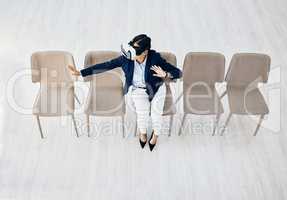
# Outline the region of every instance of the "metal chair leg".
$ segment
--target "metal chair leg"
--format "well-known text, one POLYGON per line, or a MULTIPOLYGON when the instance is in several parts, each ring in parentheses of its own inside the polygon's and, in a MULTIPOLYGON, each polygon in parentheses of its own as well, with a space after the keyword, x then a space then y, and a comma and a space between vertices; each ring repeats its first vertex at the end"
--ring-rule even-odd
POLYGON ((74 98, 75 98, 78 104, 80 104, 80 101, 76 94, 74 94, 74 98))
POLYGON ((256 136, 260 127, 262 122, 264 118, 264 115, 261 115, 259 119, 259 121, 256 128, 254 133, 253 136, 256 136))
POLYGON ((137 128, 138 130, 137 125, 137 120, 135 124, 135 130, 134 135, 136 138, 137 134, 137 128))
POLYGON ((179 135, 181 135, 182 134, 182 130, 184 126, 186 118, 186 114, 187 115, 185 112, 184 114, 180 128, 180 130, 178 134, 179 135))
POLYGON ((213 132, 212 136, 214 136, 217 128, 218 126, 219 121, 220 117, 220 113, 218 113, 217 115, 216 113, 216 118, 214 123, 213 132))
POLYGON ((229 113, 228 117, 223 127, 223 129, 221 133, 221 137, 225 131, 226 128, 231 118, 232 114, 233 113, 229 113))
POLYGON ((219 99, 221 99, 227 94, 227 90, 226 90, 221 94, 223 95, 220 95, 219 99))
POLYGON ((170 117, 169 130, 168 136, 170 137, 171 135, 172 128, 174 115, 171 115, 170 117))
POLYGON ((39 115, 36 115, 37 122, 40 133, 41 134, 41 138, 44 139, 44 138, 41 125, 39 117, 39 115))
POLYGON ((125 122, 124 117, 126 116, 123 115, 121 116, 122 120, 122 135, 124 139, 125 137, 125 122))
POLYGON ((77 137, 79 137, 78 130, 77 128, 75 118, 73 113, 72 115, 72 119, 75 129, 77 137))
POLYGON ((86 117, 87 123, 87 127, 88 137, 90 137, 90 117, 87 113, 86 117))

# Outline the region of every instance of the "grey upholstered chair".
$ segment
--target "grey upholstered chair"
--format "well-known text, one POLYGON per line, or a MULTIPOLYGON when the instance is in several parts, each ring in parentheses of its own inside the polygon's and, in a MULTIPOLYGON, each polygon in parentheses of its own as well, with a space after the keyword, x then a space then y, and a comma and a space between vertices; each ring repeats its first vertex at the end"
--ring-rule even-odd
POLYGON ((221 98, 227 93, 230 111, 230 112, 224 126, 223 133, 230 119, 233 114, 244 115, 259 115, 260 117, 258 124, 253 135, 255 136, 259 129, 263 119, 265 115, 269 113, 268 107, 258 87, 258 83, 262 82, 263 83, 267 82, 270 69, 271 60, 269 56, 264 54, 248 53, 238 53, 233 56, 225 79, 227 83, 226 90, 221 97, 221 98))
MULTIPOLYGON (((122 121, 122 130, 123 138, 125 135, 125 129, 124 118, 126 110, 125 109, 125 101, 123 91, 123 85, 122 80, 123 74, 121 68, 115 68, 115 69, 102 73, 84 77, 84 81, 90 81, 90 86, 87 99, 85 105, 84 111, 86 115, 87 119, 87 124, 88 136, 90 136, 90 115, 99 116, 108 116, 112 117, 116 116, 120 116, 122 121)), ((85 67, 89 67, 91 65, 104 62, 120 56, 120 53, 111 51, 91 51, 86 54, 84 63, 85 67)))
POLYGON ((184 114, 179 134, 180 135, 186 119, 187 114, 206 115, 216 115, 216 118, 213 129, 213 136, 214 134, 219 121, 220 115, 224 112, 223 107, 216 89, 215 87, 215 83, 224 81, 225 63, 225 58, 222 54, 216 53, 210 53, 190 53, 186 54, 184 61, 183 68, 183 108, 184 114))
POLYGON ((40 82, 40 88, 36 99, 34 103, 33 109, 33 113, 36 117, 41 136, 41 138, 44 138, 40 121, 40 117, 71 115, 75 128, 76 133, 79 138, 79 136, 74 116, 74 96, 75 98, 74 89, 74 81, 67 68, 68 65, 74 65, 73 57, 70 53, 62 51, 45 51, 41 52, 36 52, 32 54, 31 58, 32 80, 33 83, 40 82))

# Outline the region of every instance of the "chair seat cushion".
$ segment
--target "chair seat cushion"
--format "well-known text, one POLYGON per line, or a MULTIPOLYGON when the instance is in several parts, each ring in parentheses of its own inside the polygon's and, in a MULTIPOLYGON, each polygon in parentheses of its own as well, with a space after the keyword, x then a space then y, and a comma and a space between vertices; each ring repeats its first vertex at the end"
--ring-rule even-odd
POLYGON ((257 115, 268 114, 269 110, 267 105, 259 89, 257 88, 253 89, 249 91, 246 87, 232 87, 230 85, 227 89, 227 92, 229 103, 230 112, 236 114, 250 114, 257 115))
POLYGON ((33 113, 34 115, 45 116, 58 116, 72 114, 74 111, 74 86, 72 85, 46 85, 42 84, 40 87, 39 91, 33 106, 33 113))
POLYGON ((166 116, 167 115, 174 115, 176 112, 176 108, 173 101, 173 97, 171 89, 169 84, 171 84, 167 82, 166 84, 165 82, 166 86, 166 95, 164 104, 163 113, 162 115, 166 116))
POLYGON ((189 113, 203 115, 215 114, 222 113, 224 112, 222 104, 219 98, 219 96, 215 88, 216 87, 205 85, 198 85, 194 86, 189 89, 184 89, 185 92, 183 97, 184 99, 184 111, 185 113, 189 113))
POLYGON ((123 90, 122 88, 112 87, 95 87, 95 86, 91 88, 90 89, 85 106, 84 112, 89 115, 110 116, 119 116, 125 114, 125 103, 123 94, 123 90))

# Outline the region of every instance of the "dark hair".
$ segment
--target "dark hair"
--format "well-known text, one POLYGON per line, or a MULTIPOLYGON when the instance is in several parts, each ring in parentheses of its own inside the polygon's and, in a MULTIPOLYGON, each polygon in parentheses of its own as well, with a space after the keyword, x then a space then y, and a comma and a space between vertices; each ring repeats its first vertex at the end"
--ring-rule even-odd
POLYGON ((149 37, 145 34, 141 34, 136 36, 129 42, 129 46, 130 45, 134 48, 135 48, 137 56, 138 55, 139 55, 146 50, 150 50, 151 46, 151 38, 149 37), (135 47, 134 44, 137 43, 139 47, 135 47))

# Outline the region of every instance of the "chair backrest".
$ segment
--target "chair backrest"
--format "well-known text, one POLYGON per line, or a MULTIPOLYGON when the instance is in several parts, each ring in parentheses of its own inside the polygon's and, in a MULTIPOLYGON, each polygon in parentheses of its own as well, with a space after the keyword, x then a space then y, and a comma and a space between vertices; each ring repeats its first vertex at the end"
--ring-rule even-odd
POLYGON ((248 53, 239 53, 233 55, 227 74, 225 79, 227 83, 227 85, 232 86, 247 86, 253 82, 255 81, 257 82, 261 82, 265 83, 267 82, 270 69, 270 66, 271 60, 269 56, 264 54, 248 53))
POLYGON ((73 57, 70 53, 63 51, 43 51, 39 52, 32 53, 31 60, 32 78, 32 82, 40 82, 41 86, 38 95, 34 104, 33 113, 37 115, 50 116, 56 116, 70 114, 74 112, 74 77, 69 73, 68 65, 74 65, 74 61, 73 57))
POLYGON ((219 53, 206 52, 202 52, 196 53, 191 52, 186 54, 184 61, 183 68, 183 79, 184 85, 190 85, 197 82, 203 82, 208 85, 213 85, 217 82, 223 82, 224 80, 225 64, 225 56, 219 53))
MULTIPOLYGON (((104 73, 100 73, 95 75, 84 77, 84 81, 92 81, 92 84, 96 85, 98 87, 102 86, 107 87, 122 87, 122 79, 121 81, 122 74, 122 70, 119 68, 115 68, 115 69, 108 71, 104 73)), ((120 56, 120 52, 108 51, 91 51, 86 54, 85 59, 84 67, 86 68, 92 65, 108 61, 117 57, 120 56)))
MULTIPOLYGON (((125 106, 123 90, 123 73, 120 67, 115 69, 105 72, 85 77, 83 81, 90 81, 90 85, 88 101, 92 104, 88 104, 88 107, 85 108, 85 112, 88 113, 97 115, 108 116, 120 115, 125 112, 125 106)), ((111 51, 91 51, 86 54, 85 61, 85 68, 93 65, 108 61, 117 57, 120 56, 120 53, 111 51)))
POLYGON ((69 83, 74 82, 74 80, 67 68, 68 65, 74 65, 74 61, 73 57, 69 52, 61 51, 43 51, 41 52, 36 52, 32 54, 31 59, 32 78, 32 82, 41 82, 41 84, 58 84, 69 83))
MULTIPOLYGON (((172 92, 170 87, 169 82, 165 82, 166 88, 166 96, 163 111, 163 115, 168 115, 175 114, 176 112, 176 108, 173 101, 173 97, 172 92)), ((178 65, 177 64, 176 56, 172 53, 168 52, 159 52, 162 58, 164 58, 166 61, 174 66, 178 65)))
POLYGON ((163 58, 169 63, 175 66, 176 66, 177 62, 176 57, 173 53, 167 52, 159 52, 162 58, 163 58))

